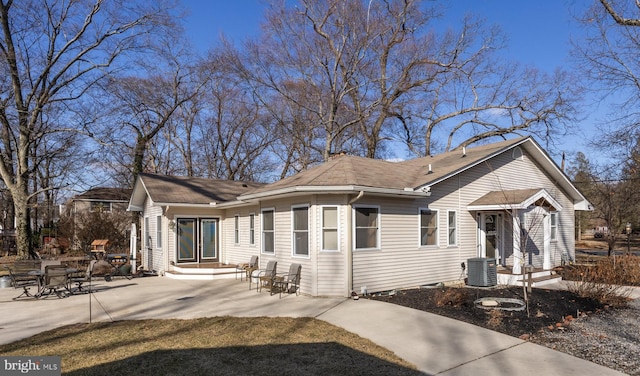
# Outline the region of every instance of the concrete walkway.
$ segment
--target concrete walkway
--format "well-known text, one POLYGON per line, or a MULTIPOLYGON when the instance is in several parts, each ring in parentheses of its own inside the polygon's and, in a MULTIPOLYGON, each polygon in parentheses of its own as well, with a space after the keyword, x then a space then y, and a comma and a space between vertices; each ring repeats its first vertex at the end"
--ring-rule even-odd
POLYGON ((12 288, 0 289, 0 343, 9 343, 57 327, 75 323, 139 319, 192 318, 218 316, 257 317, 261 316, 314 317, 326 321, 370 340, 394 352, 402 358, 416 365, 419 370, 430 375, 508 374, 513 375, 597 375, 602 376, 623 374, 602 366, 506 335, 444 317, 387 303, 364 299, 354 300, 338 298, 317 298, 289 295, 282 298, 248 289, 248 283, 231 279, 214 281, 187 281, 156 277, 130 279, 119 279, 109 282, 98 280, 93 284, 94 294, 72 296, 64 299, 50 298, 38 300, 33 299, 11 300, 20 293, 12 288))

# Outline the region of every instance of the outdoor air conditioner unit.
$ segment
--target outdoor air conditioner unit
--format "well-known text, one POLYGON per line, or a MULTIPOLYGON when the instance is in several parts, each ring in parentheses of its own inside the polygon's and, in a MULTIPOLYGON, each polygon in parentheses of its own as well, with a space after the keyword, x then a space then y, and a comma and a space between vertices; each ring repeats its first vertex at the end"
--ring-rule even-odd
POLYGON ((468 270, 468 280, 467 284, 471 286, 486 287, 497 286, 497 275, 496 260, 493 258, 471 258, 467 260, 468 270))

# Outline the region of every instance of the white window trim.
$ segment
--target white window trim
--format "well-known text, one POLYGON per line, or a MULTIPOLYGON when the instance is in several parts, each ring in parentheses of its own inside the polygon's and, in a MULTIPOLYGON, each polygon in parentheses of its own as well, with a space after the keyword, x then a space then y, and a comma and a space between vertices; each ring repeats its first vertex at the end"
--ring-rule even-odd
POLYGON ((321 247, 320 251, 330 253, 337 253, 341 252, 341 240, 340 211, 340 205, 323 205, 318 208, 320 208, 320 239, 321 247), (326 227, 324 225, 324 216, 323 216, 325 208, 336 208, 336 225, 337 249, 326 249, 324 243, 324 231, 326 227))
POLYGON ((234 217, 234 245, 239 245, 240 243, 240 218, 239 214, 235 214, 234 217))
POLYGON ((440 232, 441 228, 440 223, 440 209, 433 209, 426 207, 420 207, 418 214, 418 244, 420 248, 435 248, 439 247, 440 243, 440 232), (436 221, 436 235, 435 233, 436 244, 430 245, 422 245, 422 211, 428 211, 435 213, 436 221))
POLYGON ((459 231, 458 222, 458 215, 456 210, 447 210, 447 245, 451 247, 454 247, 458 245, 458 235, 459 231), (455 232, 454 243, 450 243, 450 239, 449 234, 451 227, 449 221, 449 217, 450 213, 454 213, 454 224, 455 232))
POLYGON ((263 216, 265 212, 271 212, 273 216, 273 243, 274 249, 273 253, 269 252, 265 252, 264 244, 265 246, 264 237, 264 221, 262 217, 260 221, 261 223, 260 230, 261 242, 261 246, 260 253, 263 254, 275 256, 276 251, 275 247, 276 239, 276 225, 275 227, 276 215, 275 208, 263 208, 261 211, 261 215, 263 216))
POLYGON ((352 243, 353 241, 352 248, 355 251, 370 251, 374 250, 377 251, 381 250, 381 226, 382 228, 381 219, 381 210, 379 205, 352 205, 352 230, 353 236, 352 243), (356 248, 356 243, 357 238, 356 231, 356 211, 360 208, 371 208, 377 210, 377 220, 376 247, 364 248, 356 248))
POLYGON ((291 256, 295 258, 309 259, 311 252, 311 245, 310 247, 311 239, 311 234, 310 227, 311 223, 310 216, 310 205, 306 204, 301 204, 297 205, 292 205, 291 208, 291 256), (307 254, 295 254, 295 238, 294 217, 294 209, 298 209, 301 208, 307 208, 307 254))
POLYGON ((248 217, 249 219, 249 245, 254 246, 256 245, 255 238, 255 222, 256 216, 254 212, 250 212, 248 217))

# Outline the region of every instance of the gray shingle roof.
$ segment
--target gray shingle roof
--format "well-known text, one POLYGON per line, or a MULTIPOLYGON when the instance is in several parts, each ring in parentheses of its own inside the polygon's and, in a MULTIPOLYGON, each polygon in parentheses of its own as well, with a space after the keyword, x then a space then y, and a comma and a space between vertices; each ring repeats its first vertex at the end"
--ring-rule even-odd
POLYGON ((159 203, 190 204, 209 204, 212 202, 220 203, 235 200, 238 196, 247 192, 255 188, 264 185, 259 183, 233 181, 227 180, 216 180, 203 178, 179 176, 173 176, 150 174, 140 174, 140 178, 149 196, 154 202, 159 203))
POLYGON ((543 188, 535 188, 533 189, 507 190, 490 192, 486 194, 470 204, 470 206, 491 205, 514 205, 519 204, 528 199, 532 196, 539 192, 543 188))
POLYGON ((304 186, 345 186, 349 185, 390 189, 414 188, 423 186, 447 177, 467 167, 475 164, 520 142, 526 138, 515 139, 471 148, 467 148, 464 157, 461 149, 437 155, 399 162, 393 162, 353 156, 342 156, 274 183, 258 188, 250 193, 262 193, 280 189, 304 186), (428 172, 431 164, 431 173, 428 172))
POLYGON ((84 201, 116 201, 127 202, 131 195, 132 189, 124 188, 99 187, 88 190, 81 194, 74 197, 73 200, 84 201))

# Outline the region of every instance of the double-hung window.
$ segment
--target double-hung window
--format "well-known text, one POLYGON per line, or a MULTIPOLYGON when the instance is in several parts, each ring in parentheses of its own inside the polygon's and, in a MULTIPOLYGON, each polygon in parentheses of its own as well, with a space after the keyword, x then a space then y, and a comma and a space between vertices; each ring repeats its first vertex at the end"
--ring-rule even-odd
POLYGON ((262 212, 262 216, 261 220, 262 226, 262 252, 269 254, 275 254, 275 226, 274 209, 263 209, 262 212))
POLYGON ((162 216, 157 216, 156 219, 156 248, 162 248, 162 216))
POLYGON ((432 246, 437 245, 438 233, 438 211, 429 209, 420 209, 420 246, 432 246))
POLYGON ((322 240, 321 251, 339 251, 338 244, 338 206, 323 206, 322 209, 322 240))
POLYGON ((556 212, 551 212, 550 215, 550 237, 552 241, 553 241, 557 240, 558 234, 558 213, 556 212))
POLYGON ((292 225, 293 255, 296 256, 309 256, 309 206, 297 206, 292 208, 292 219, 293 227, 292 225))
POLYGON ((380 213, 379 207, 371 206, 354 206, 355 228, 355 250, 368 249, 378 249, 379 247, 380 224, 379 211, 380 213))
POLYGON ((447 214, 448 222, 448 244, 449 246, 453 246, 457 244, 457 228, 456 215, 456 211, 448 211, 448 216, 447 214))
POLYGON ((234 244, 239 244, 240 240, 239 231, 239 215, 235 215, 234 220, 234 244))
POLYGON ((249 244, 254 246, 255 242, 255 215, 256 214, 252 213, 249 216, 249 244))

